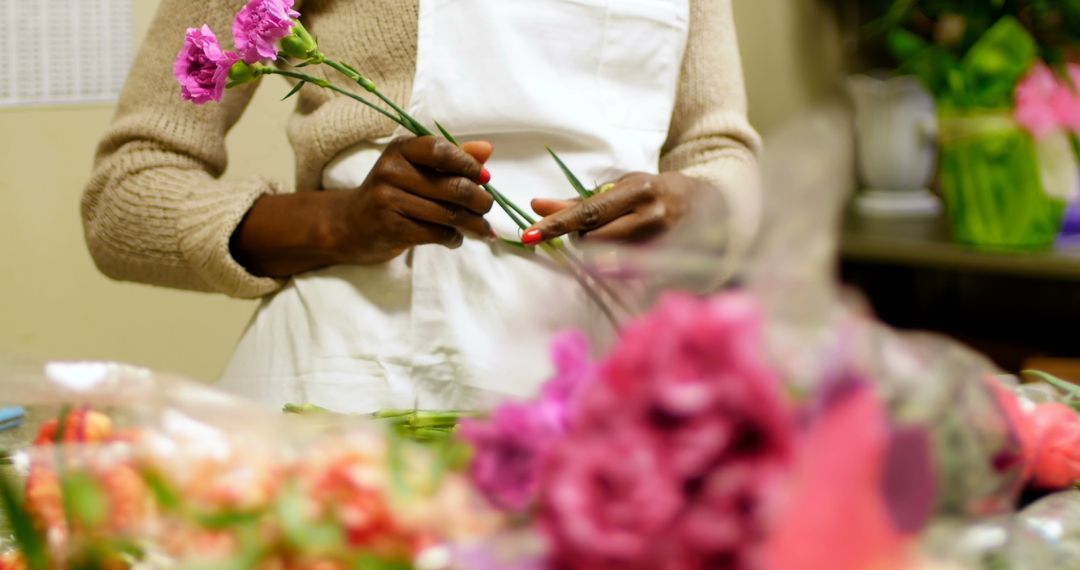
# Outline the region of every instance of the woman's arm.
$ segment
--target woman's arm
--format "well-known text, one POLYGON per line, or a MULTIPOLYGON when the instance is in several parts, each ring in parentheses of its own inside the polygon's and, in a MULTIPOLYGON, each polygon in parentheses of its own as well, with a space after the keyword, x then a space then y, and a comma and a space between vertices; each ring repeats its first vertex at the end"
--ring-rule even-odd
POLYGON ((221 292, 235 297, 257 297, 273 291, 281 285, 277 280, 253 276, 230 256, 229 239, 249 208, 260 196, 282 192, 276 183, 260 178, 229 181, 219 180, 227 165, 225 135, 239 118, 254 92, 253 85, 227 91, 223 103, 198 106, 182 100, 171 69, 187 28, 207 23, 228 43, 236 4, 222 0, 163 0, 129 75, 113 120, 99 146, 92 176, 83 196, 82 215, 88 248, 100 270, 112 278, 186 289, 221 292))
POLYGON ((728 212, 729 246, 734 253, 744 253, 754 241, 760 223, 762 203, 760 180, 756 156, 761 146, 760 138, 747 120, 747 102, 744 79, 733 16, 731 0, 691 0, 690 33, 682 67, 675 108, 667 142, 662 152, 660 168, 662 173, 679 173, 710 185, 723 196, 728 212))

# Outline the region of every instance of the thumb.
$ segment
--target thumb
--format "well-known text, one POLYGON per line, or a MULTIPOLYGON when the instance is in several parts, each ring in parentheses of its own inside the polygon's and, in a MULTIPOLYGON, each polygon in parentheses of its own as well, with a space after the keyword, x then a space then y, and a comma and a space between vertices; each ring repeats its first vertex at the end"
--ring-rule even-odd
POLYGON ((578 202, 574 200, 566 200, 542 198, 532 199, 531 206, 533 211, 541 216, 547 217, 570 207, 578 202))
POLYGON ((487 162, 493 153, 493 146, 490 142, 484 141, 472 141, 461 144, 461 149, 472 156, 482 164, 487 162))

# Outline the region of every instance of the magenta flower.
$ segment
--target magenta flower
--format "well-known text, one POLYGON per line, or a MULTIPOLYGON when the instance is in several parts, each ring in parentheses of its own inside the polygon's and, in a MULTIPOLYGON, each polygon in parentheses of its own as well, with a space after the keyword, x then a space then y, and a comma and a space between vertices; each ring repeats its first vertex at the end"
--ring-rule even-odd
POLYGON ((540 485, 542 518, 558 561, 568 568, 658 568, 673 570, 719 567, 742 569, 758 567, 767 524, 767 514, 792 459, 793 431, 778 379, 762 358, 761 311, 748 295, 731 293, 704 300, 688 295, 667 295, 654 311, 624 329, 618 346, 601 366, 596 382, 586 384, 572 406, 568 433, 548 455, 540 485))
POLYGON ((1080 132, 1080 67, 1073 65, 1067 69, 1066 78, 1060 78, 1048 67, 1040 61, 1017 87, 1015 119, 1036 138, 1040 139, 1059 129, 1080 132))
POLYGON ((278 56, 277 42, 291 34, 295 19, 300 17, 299 13, 293 9, 294 0, 250 0, 238 13, 233 25, 234 43, 245 63, 252 64, 268 60, 276 60, 278 56))
POLYGON ((201 105, 211 101, 221 101, 228 79, 229 71, 239 58, 238 54, 223 51, 216 36, 208 26, 204 25, 200 28, 191 28, 187 30, 184 47, 179 53, 174 64, 174 74, 181 87, 181 94, 184 99, 201 105))
POLYGON ((559 568, 575 569, 658 568, 657 561, 667 559, 668 533, 685 503, 681 480, 674 475, 648 431, 628 424, 617 432, 569 441, 548 457, 542 489, 542 516, 545 528, 553 543, 559 568))
POLYGON ((569 405, 582 386, 595 376, 595 366, 589 359, 589 344, 583 333, 575 331, 557 337, 552 343, 552 355, 556 365, 556 376, 544 388, 540 399, 532 403, 507 403, 498 408, 489 421, 464 421, 459 432, 462 438, 472 444, 474 452, 469 471, 472 481, 495 507, 512 512, 523 512, 534 504, 540 465, 546 454, 567 432, 569 405))
POLYGON ((459 429, 460 437, 472 445, 474 452, 469 468, 469 476, 476 487, 495 508, 513 512, 524 512, 532 505, 534 500, 540 463, 545 453, 562 434, 556 431, 543 415, 537 413, 533 405, 516 403, 502 405, 488 421, 469 420, 462 423, 459 429))
POLYGON ((784 455, 789 453, 788 421, 778 379, 761 358, 761 315, 748 295, 728 294, 704 301, 688 295, 668 295, 654 312, 625 329, 622 340, 604 364, 602 385, 585 396, 582 422, 597 426, 627 413, 617 411, 635 407, 641 421, 647 421, 669 451, 676 470, 686 477, 699 476, 724 455, 746 457, 773 453, 784 455))

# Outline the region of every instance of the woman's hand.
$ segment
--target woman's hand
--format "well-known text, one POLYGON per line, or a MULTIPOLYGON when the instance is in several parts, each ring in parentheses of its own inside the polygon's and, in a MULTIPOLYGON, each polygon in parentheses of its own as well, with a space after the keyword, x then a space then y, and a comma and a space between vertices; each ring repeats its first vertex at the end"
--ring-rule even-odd
POLYGON ((585 241, 642 242, 659 236, 671 229, 686 215, 695 195, 712 189, 709 184, 678 173, 665 173, 658 175, 632 173, 619 180, 611 189, 585 200, 534 199, 532 203, 533 211, 545 217, 522 235, 522 241, 527 245, 533 245, 568 234, 576 234, 585 241))
POLYGON ((390 144, 359 189, 343 194, 331 232, 331 249, 336 253, 339 263, 373 264, 389 260, 418 245, 439 244, 451 248, 459 247, 465 235, 478 239, 489 239, 494 233, 483 216, 492 208, 493 198, 478 183, 484 176, 483 162, 491 155, 491 145, 486 143, 468 143, 464 150, 439 137, 400 138, 390 144))
POLYGON ((254 275, 283 277, 334 264, 374 264, 390 260, 412 247, 425 244, 439 244, 454 248, 460 246, 465 236, 488 240, 494 233, 483 216, 492 208, 493 198, 476 182, 489 177, 483 163, 491 156, 492 146, 485 142, 466 143, 460 148, 440 137, 408 137, 395 140, 386 149, 360 187, 350 191, 305 192, 263 197, 256 201, 232 236, 230 247, 233 257, 254 275))

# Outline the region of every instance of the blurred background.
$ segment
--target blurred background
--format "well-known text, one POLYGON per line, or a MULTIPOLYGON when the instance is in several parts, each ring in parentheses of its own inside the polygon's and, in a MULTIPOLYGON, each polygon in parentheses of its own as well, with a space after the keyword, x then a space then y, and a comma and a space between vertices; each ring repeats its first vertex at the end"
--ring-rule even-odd
MULTIPOLYGON (((1080 351, 1067 325, 1080 311, 1080 250, 1056 244, 1063 225, 1064 198, 1044 205, 1036 195, 1020 205, 998 204, 1002 227, 1015 227, 1009 211, 1032 217, 1019 225, 1041 227, 1039 236, 991 229, 977 236, 964 233, 964 223, 947 219, 939 196, 946 192, 955 197, 972 186, 964 171, 1008 187, 1011 181, 976 164, 967 135, 985 130, 970 125, 956 100, 958 126, 943 129, 963 134, 943 191, 936 165, 936 143, 943 131, 934 102, 948 98, 948 86, 934 92, 932 82, 956 70, 929 69, 925 41, 962 56, 988 31, 997 15, 968 14, 944 1, 930 13, 898 10, 892 1, 734 0, 753 123, 766 136, 768 166, 798 178, 796 163, 818 168, 815 185, 785 184, 785 176, 774 177, 767 203, 769 224, 757 260, 758 265, 797 264, 807 250, 790 237, 795 220, 811 220, 817 259, 867 294, 876 311, 892 325, 945 331, 987 352, 1004 368, 1015 369, 1037 358, 1055 357, 1054 366, 1068 366, 1080 351)), ((255 303, 109 281, 95 270, 83 242, 78 205, 97 141, 112 115, 110 103, 0 107, 0 184, 5 202, 0 211, 0 255, 6 269, 0 304, 0 351, 59 358, 89 358, 127 361, 208 380, 216 378, 255 307, 255 303)), ((258 173, 292 181, 292 159, 283 130, 291 106, 278 103, 283 91, 266 84, 229 138, 230 177, 258 173)), ((137 46, 156 9, 157 0, 132 1, 133 43, 137 46)), ((996 152, 1018 155, 999 139, 996 152)), ((1069 54, 1046 51, 1039 55, 1067 59, 1069 54)), ((1051 45, 1059 39, 1051 34, 1038 40, 1051 45)))

